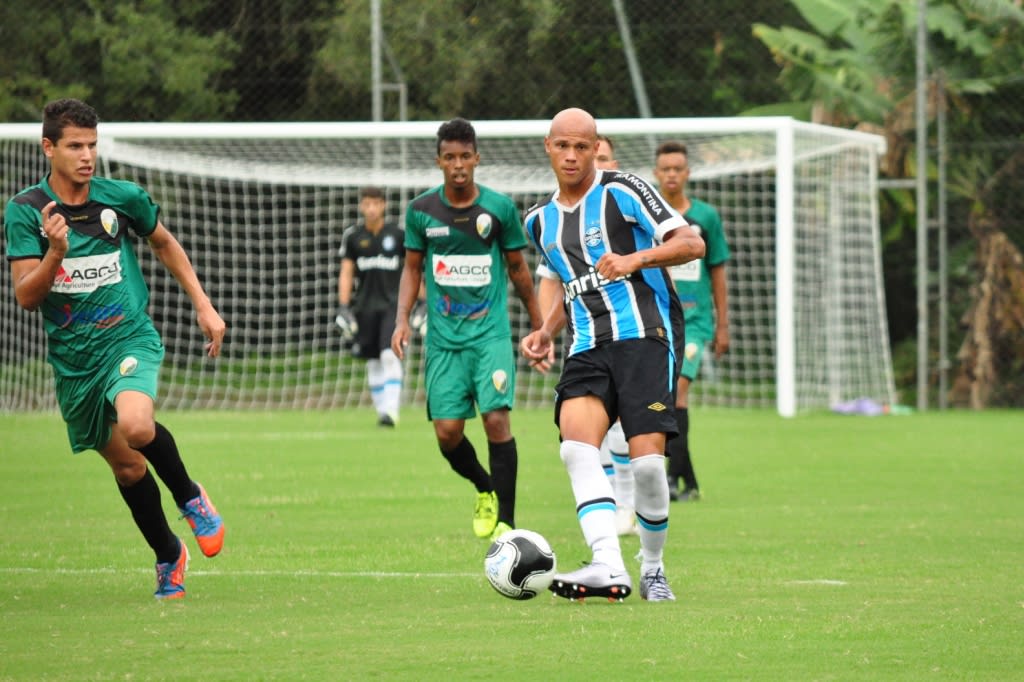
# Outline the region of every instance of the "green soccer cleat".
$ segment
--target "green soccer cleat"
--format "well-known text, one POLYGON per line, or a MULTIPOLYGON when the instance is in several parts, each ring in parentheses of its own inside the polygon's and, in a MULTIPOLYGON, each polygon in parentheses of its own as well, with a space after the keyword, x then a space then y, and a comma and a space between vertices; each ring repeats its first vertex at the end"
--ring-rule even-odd
POLYGON ((513 530, 512 526, 504 522, 498 522, 495 527, 491 535, 490 534, 490 539, 492 542, 497 540, 501 535, 508 531, 513 530))
POLYGON ((473 523, 473 529, 476 536, 482 538, 490 538, 496 527, 497 523, 497 499, 495 493, 493 491, 489 492, 478 493, 474 512, 473 523))

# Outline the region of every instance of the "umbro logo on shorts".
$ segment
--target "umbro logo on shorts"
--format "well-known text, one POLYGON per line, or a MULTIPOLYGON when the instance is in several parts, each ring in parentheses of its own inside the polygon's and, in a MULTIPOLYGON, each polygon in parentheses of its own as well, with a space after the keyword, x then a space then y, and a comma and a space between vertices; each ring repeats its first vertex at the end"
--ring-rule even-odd
POLYGON ((657 412, 661 412, 666 410, 667 408, 665 405, 659 402, 655 402, 647 406, 647 409, 657 412))

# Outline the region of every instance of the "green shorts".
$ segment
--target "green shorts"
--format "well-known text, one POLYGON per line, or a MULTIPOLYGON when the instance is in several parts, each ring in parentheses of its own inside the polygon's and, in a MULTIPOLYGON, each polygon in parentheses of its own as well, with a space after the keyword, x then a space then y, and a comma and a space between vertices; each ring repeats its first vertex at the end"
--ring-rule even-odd
POLYGON ((704 352, 707 345, 707 341, 700 339, 691 340, 687 338, 684 348, 682 361, 679 374, 680 376, 688 378, 691 382, 695 380, 699 372, 704 352))
POLYGON ((77 453, 90 449, 99 450, 107 444, 111 435, 111 426, 116 420, 114 401, 120 392, 130 390, 142 392, 156 400, 160 367, 164 356, 164 348, 159 342, 153 343, 147 339, 135 345, 128 346, 121 352, 111 355, 111 361, 90 375, 78 377, 56 377, 56 395, 67 430, 72 452, 77 453))
POLYGON ((476 416, 476 407, 482 414, 503 408, 512 408, 515 394, 515 359, 511 341, 478 341, 474 346, 458 350, 431 348, 427 354, 425 366, 425 383, 428 419, 468 419, 476 416))

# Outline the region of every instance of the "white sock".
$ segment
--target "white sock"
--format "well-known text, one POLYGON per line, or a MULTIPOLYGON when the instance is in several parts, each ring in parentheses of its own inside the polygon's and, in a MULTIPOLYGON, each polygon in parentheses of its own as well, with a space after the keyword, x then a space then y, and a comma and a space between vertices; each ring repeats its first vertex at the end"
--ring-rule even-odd
POLYGON ((593 553, 593 562, 608 565, 614 570, 625 570, 615 523, 615 506, 610 484, 600 464, 600 456, 598 448, 582 442, 568 440, 561 443, 560 454, 568 473, 577 507, 577 513, 584 538, 593 553))
POLYGON ((615 469, 613 463, 613 456, 609 444, 609 437, 607 433, 599 448, 601 465, 612 487, 613 495, 618 503, 618 493, 616 489, 615 469))
POLYGON ((403 365, 392 350, 388 349, 381 352, 380 361, 383 371, 384 383, 382 405, 386 413, 397 421, 399 413, 403 375, 403 365))
POLYGON ((669 491, 665 473, 664 454, 650 454, 634 458, 631 464, 636 487, 636 503, 642 559, 641 575, 663 567, 663 551, 667 537, 669 506, 669 491))
POLYGON ((620 421, 616 422, 609 430, 604 441, 608 444, 613 467, 614 478, 613 478, 617 504, 621 507, 635 509, 635 485, 629 457, 629 447, 624 435, 620 421))
POLYGON ((385 374, 383 366, 381 361, 377 359, 369 359, 367 362, 367 378, 373 404, 378 415, 382 415, 386 413, 384 402, 385 374))

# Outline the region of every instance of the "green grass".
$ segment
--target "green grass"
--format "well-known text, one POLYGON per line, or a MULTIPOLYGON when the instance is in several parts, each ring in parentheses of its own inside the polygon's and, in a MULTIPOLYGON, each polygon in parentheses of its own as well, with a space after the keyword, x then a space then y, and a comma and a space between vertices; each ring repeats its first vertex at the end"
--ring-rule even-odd
MULTIPOLYGON (((205 484, 229 526, 223 555, 207 560, 194 549, 186 600, 164 604, 153 600, 153 558, 133 526, 106 467, 94 453, 71 456, 57 415, 0 415, 0 680, 346 680, 397 679, 420 680, 997 680, 1024 679, 1024 454, 1022 416, 1012 412, 955 413, 873 418, 810 415, 786 421, 769 412, 694 409, 692 443, 705 501, 673 507, 666 570, 679 601, 671 604, 570 602, 548 597, 517 603, 493 593, 481 573, 485 544, 469 530, 474 491, 442 461, 421 410, 408 409, 397 431, 378 431, 370 411, 162 413, 161 420, 174 432, 193 476, 205 484)), ((546 535, 567 570, 586 558, 548 409, 512 414, 520 452, 518 523, 546 535)), ((635 580, 637 538, 626 538, 622 545, 635 580)), ((478 420, 467 431, 480 452, 487 452, 478 420)), ((164 500, 175 528, 188 535, 165 492, 164 500)))

